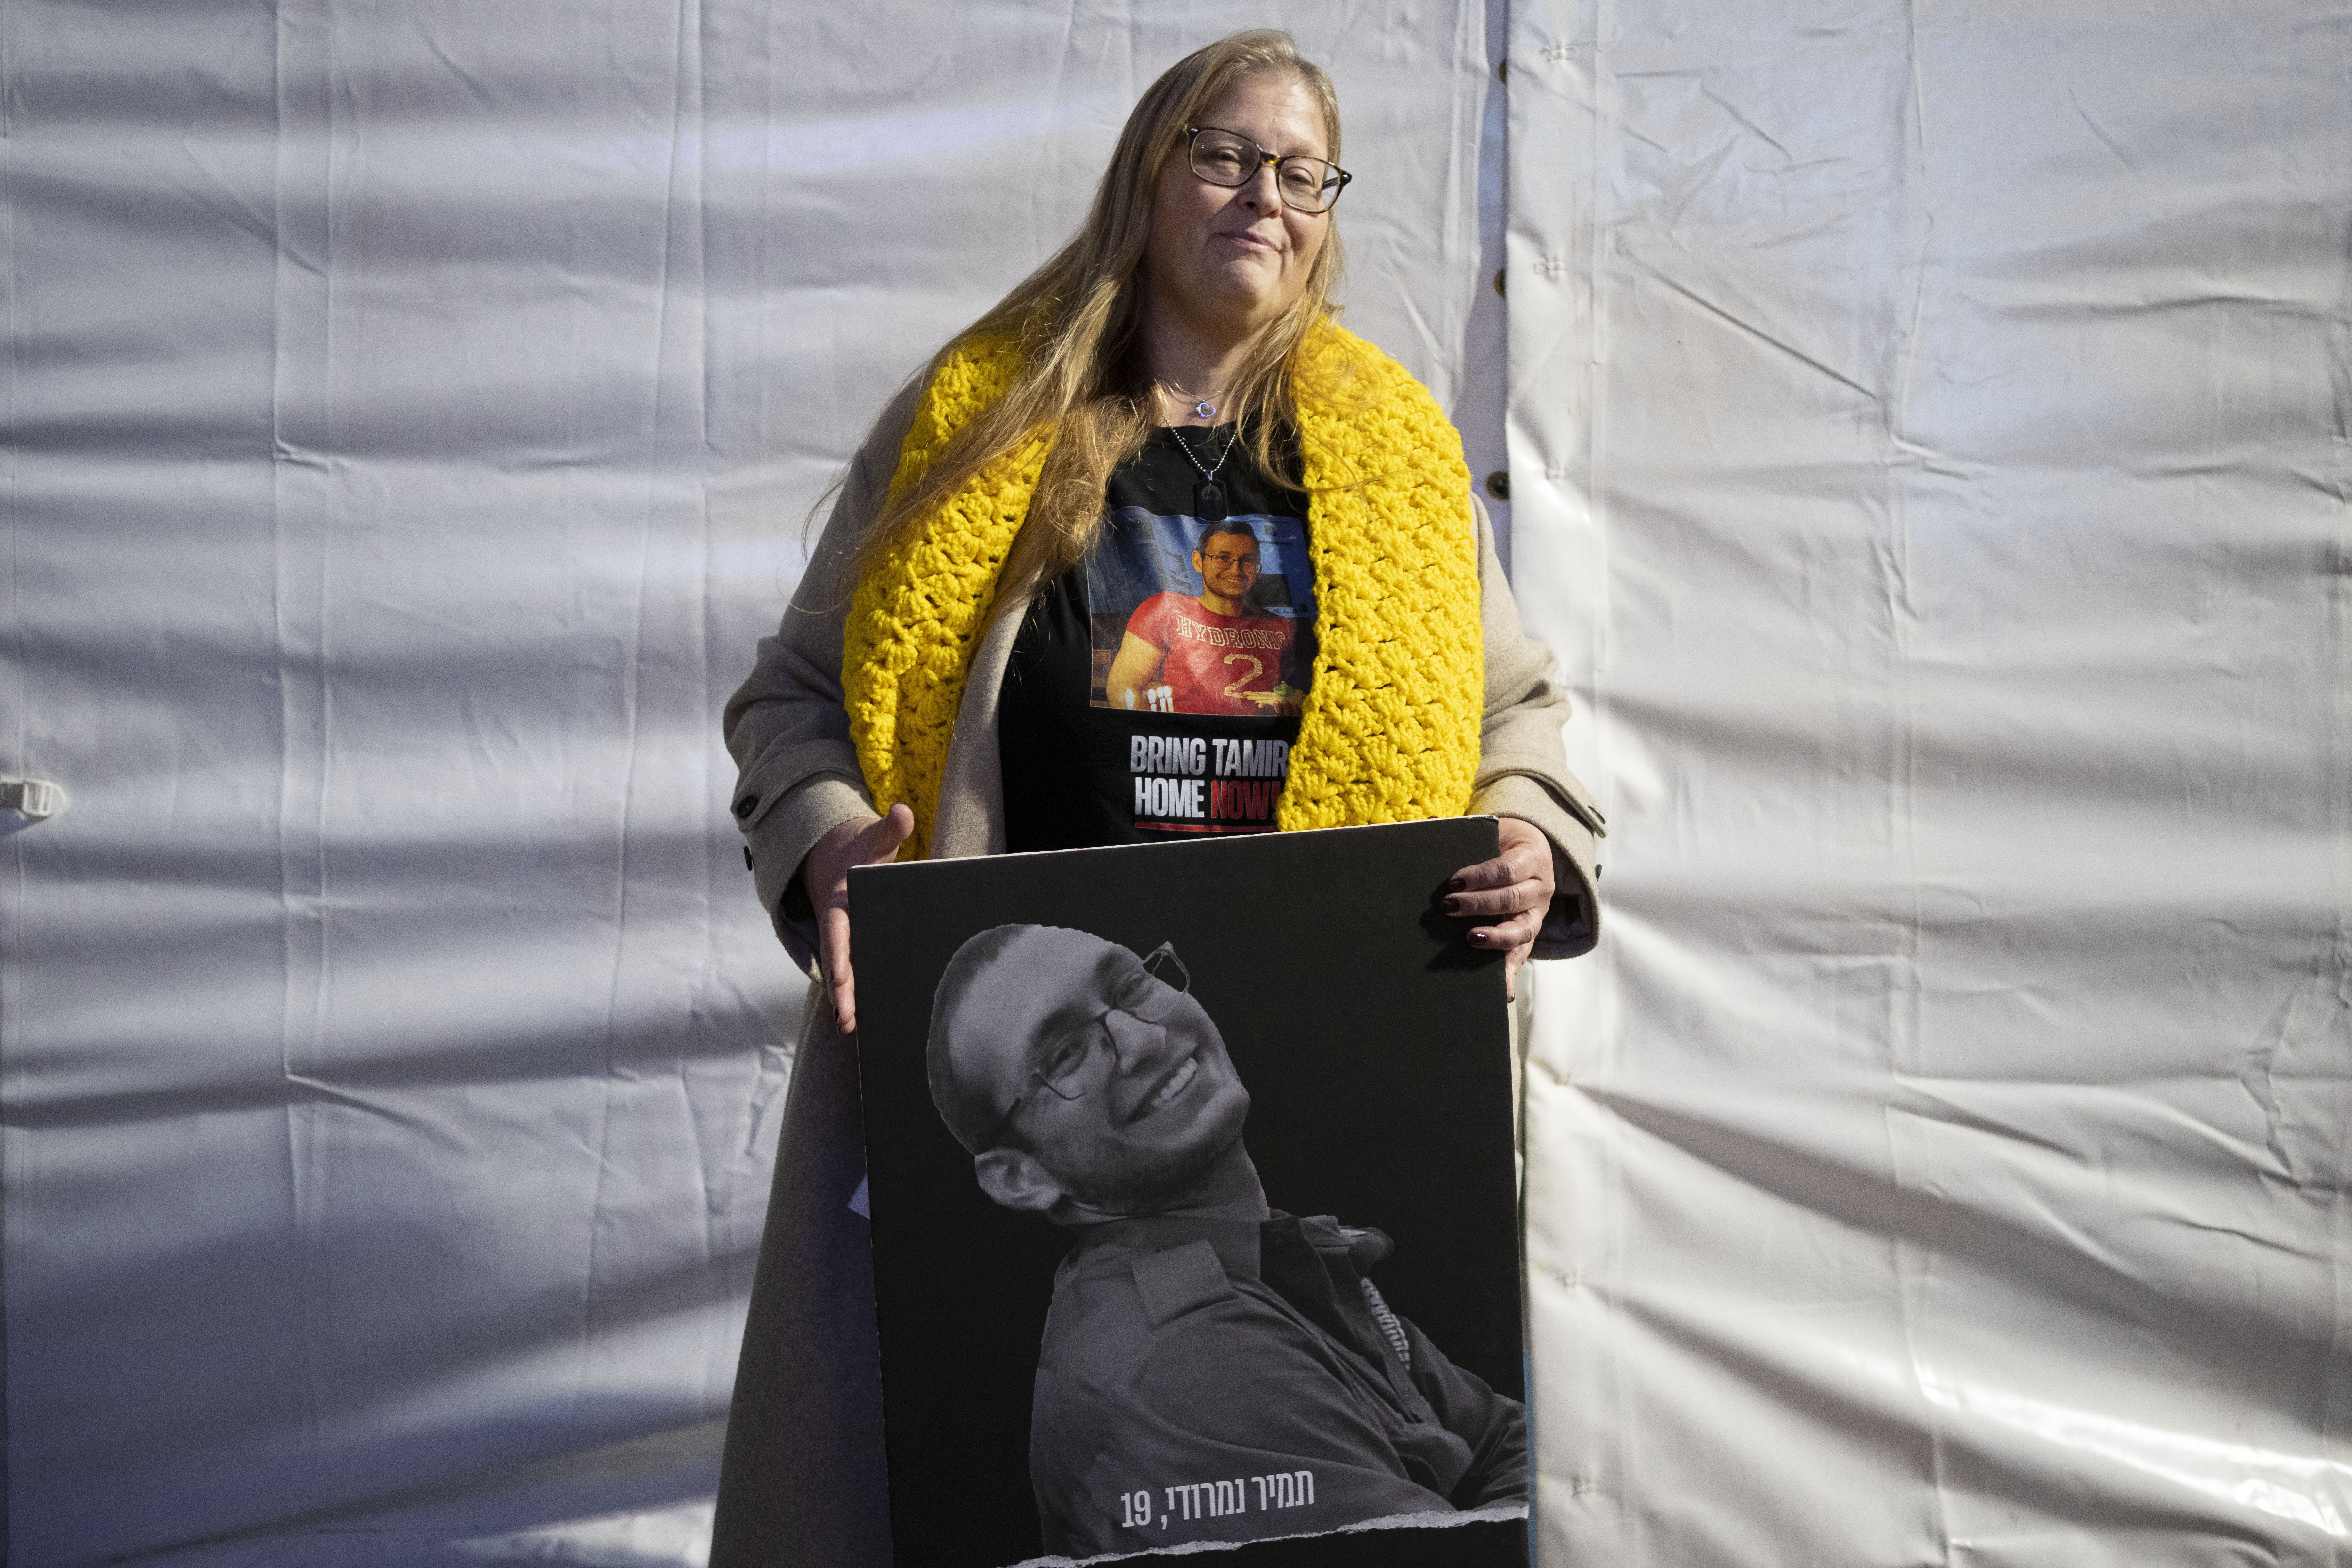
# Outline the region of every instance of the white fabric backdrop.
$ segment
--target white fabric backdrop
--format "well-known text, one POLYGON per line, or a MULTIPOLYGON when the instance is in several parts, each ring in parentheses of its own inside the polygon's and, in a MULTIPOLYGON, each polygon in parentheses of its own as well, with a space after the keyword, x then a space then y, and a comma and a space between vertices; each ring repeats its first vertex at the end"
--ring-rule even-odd
MULTIPOLYGON (((888 387, 1066 232, 1132 94, 1179 52, 1265 9, 950 6, 174 5, 132 12, 23 0, 4 11, 9 423, 5 766, 65 783, 68 815, 0 839, 0 985, 10 1562, 374 1564, 517 1557, 648 1565, 696 1559, 798 990, 747 898, 713 721, 797 566, 798 518, 888 387)), ((2347 670, 2347 17, 2311 0, 2236 5, 1523 0, 1511 16, 1508 416, 1520 595, 1589 699, 1570 746, 1609 809, 1610 934, 1592 961, 1548 968, 1530 1102, 1542 1519, 1554 1563, 2340 1563, 2347 1556, 2345 1147, 2352 1124, 2352 670, 2347 670)), ((1491 293, 1502 127, 1479 10, 1391 3, 1272 10, 1335 68, 1350 110, 1352 322, 1427 376, 1464 418, 1475 472, 1501 466, 1501 308, 1491 293)))
POLYGON ((2352 211, 2352 18, 2340 5, 1795 0, 1764 8, 1704 0, 1529 0, 1511 21, 1510 428, 1518 583, 1595 698, 1574 749, 1610 811, 1608 936, 1594 963, 1545 971, 1531 1197, 1546 1561, 1641 1564, 2323 1564, 2352 1560, 2346 1163, 2352 1100, 2352 662, 2347 662, 2347 217, 2352 211))
MULTIPOLYGON (((4 1109, 9 1562, 399 1564, 514 1556, 624 1564, 698 1559, 799 994, 742 871, 716 717, 798 570, 801 518, 892 386, 1068 234, 1135 94, 1183 51, 1243 25, 1285 21, 1336 74, 1348 106, 1352 321, 1453 398, 1476 334, 1499 364, 1500 317, 1480 300, 1479 129, 1493 87, 1481 9, 1397 0, 1344 5, 893 5, 206 3, 122 9, 26 0, 1 10, 10 423, 5 769, 63 782, 70 810, 0 841, 0 1109, 4 1109)), ((1488 379, 1483 468, 1500 466, 1499 378, 1488 379)))

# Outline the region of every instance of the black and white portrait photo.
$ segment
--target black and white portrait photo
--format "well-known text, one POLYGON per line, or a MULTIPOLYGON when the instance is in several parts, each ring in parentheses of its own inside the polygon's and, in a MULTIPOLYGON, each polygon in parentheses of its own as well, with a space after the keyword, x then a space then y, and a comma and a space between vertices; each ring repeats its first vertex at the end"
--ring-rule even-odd
POLYGON ((898 1560, 998 1565, 1129 1555, 1193 1543, 1243 1543, 1247 1562, 1523 1563, 1528 1473, 1507 1058, 1499 973, 1441 921, 1400 918, 1424 866, 1461 864, 1460 839, 1492 825, 1463 822, 889 868, 858 875, 860 973, 877 994, 860 1034, 898 1560), (1344 875, 1389 890, 1347 899, 1328 839, 1351 839, 1344 875))
POLYGON ((1065 1227, 1074 1248, 1058 1273, 1039 1357, 1030 1442, 1031 1472, 1047 1549, 1079 1557, 1195 1540, 1242 1540, 1335 1528, 1366 1520, 1525 1502, 1527 1485, 1525 1410, 1458 1367, 1386 1303, 1371 1276, 1392 1245, 1381 1231, 1274 1210, 1243 1136, 1251 1099, 1172 942, 1139 955, 1086 931, 1013 923, 974 936, 957 952, 937 990, 927 1051, 932 1097, 992 1201, 1065 1227))

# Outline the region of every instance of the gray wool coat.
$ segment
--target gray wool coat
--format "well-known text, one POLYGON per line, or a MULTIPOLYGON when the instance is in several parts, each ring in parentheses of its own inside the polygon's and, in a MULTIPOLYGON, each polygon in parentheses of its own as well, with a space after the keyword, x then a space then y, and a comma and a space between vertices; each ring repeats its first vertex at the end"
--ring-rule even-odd
MULTIPOLYGON (((865 1221, 846 1205, 864 1176, 855 1051, 835 1027, 821 985, 811 986, 793 1071, 722 1464, 711 1568, 804 1564, 840 1568, 887 1568, 889 1548, 871 1263, 865 1221)), ((838 823, 876 815, 850 739, 840 669, 854 545, 882 502, 922 387, 916 382, 892 400, 858 451, 778 633, 760 641, 756 667, 725 708, 725 740, 740 770, 731 809, 748 842, 759 896, 793 962, 814 973, 816 941, 813 911, 796 876, 807 850, 838 823)), ((1603 818, 1566 765, 1559 732, 1570 708, 1549 648, 1526 636, 1475 494, 1486 700, 1471 813, 1518 816, 1541 829, 1553 847, 1556 894, 1534 948, 1535 958, 1564 958, 1589 952, 1599 936, 1593 853, 1603 818)), ((946 760, 929 851, 940 858, 1003 852, 1005 831, 997 739, 997 699, 1022 616, 1000 616, 977 647, 946 760)))

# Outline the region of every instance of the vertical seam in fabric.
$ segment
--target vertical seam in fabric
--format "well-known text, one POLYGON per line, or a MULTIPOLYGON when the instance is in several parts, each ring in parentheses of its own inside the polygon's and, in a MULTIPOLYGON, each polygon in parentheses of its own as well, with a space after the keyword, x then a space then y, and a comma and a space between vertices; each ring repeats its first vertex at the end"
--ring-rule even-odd
MULTIPOLYGON (((2335 367, 2331 419, 2335 525, 2324 558, 2323 670, 2344 671, 2352 654, 2352 218, 2347 218, 2337 257, 2335 367)), ((2338 1026, 2352 1016, 2352 682, 2333 681, 2326 752, 2329 784, 2330 880, 2335 926, 2331 946, 2335 970, 2334 1004, 2338 1026)), ((2340 1175, 2328 1193, 2332 1251, 2330 1336, 2322 1384, 2319 1451, 2328 1455, 2340 1451, 2347 1417, 2352 1415, 2352 1213, 2340 1175)), ((2339 1537, 2328 1544, 2330 1564, 2352 1561, 2352 1549, 2339 1537)), ((2339 168, 2352 167, 2352 133, 2339 142, 2339 168)))
POLYGON ((1904 1348, 1922 1422, 1926 1466, 1923 1527, 1948 1565, 1955 1546, 1946 1510, 1947 1464, 1938 1405, 1925 1393, 1936 1378, 1920 1348, 1926 1297, 1935 1272, 1934 1224, 1922 1213, 1915 1224, 1905 1212, 1930 1202, 1911 1191, 1898 1145, 1892 1095, 1907 1069, 1916 1069, 1924 1029, 1925 992, 1920 972, 1922 917, 1916 875, 1916 718, 1911 686, 1912 584, 1906 481, 1920 467, 1906 434, 1909 374, 1924 319, 1932 216, 1924 208, 1927 127, 1917 0, 1905 0, 1902 20, 1907 87, 1900 132, 1905 146, 1899 239, 1913 279, 1912 299, 1887 363, 1888 384, 1879 393, 1884 445, 1879 457, 1886 502, 1885 576, 1888 671, 1886 721, 1889 726, 1887 798, 1891 892, 1906 901, 1894 923, 1899 945, 1888 955, 1886 1010, 1886 1100, 1880 1109, 1893 1209, 1888 1237, 1904 1348))
MULTIPOLYGON (((17 277, 13 179, 16 88, 15 27, 18 13, 12 7, 0 16, 0 265, 5 265, 8 321, 5 344, 0 344, 0 407, 8 433, 20 430, 17 411, 17 277)), ((12 833, 7 841, 8 905, 0 916, 0 1171, 5 1171, 15 1142, 6 1131, 20 999, 17 965, 26 900, 23 848, 12 833)), ((23 661, 16 655, 22 626, 18 598, 17 452, 13 433, 5 448, 6 473, 0 479, 0 526, 5 526, 8 543, 6 621, 0 638, 12 687, 14 724, 6 763, 30 773, 23 661)), ((5 1256, 13 1228, 7 1224, 8 1195, 19 1188, 0 1175, 0 1568, 5 1568, 10 1557, 11 1522, 7 1359, 8 1353, 5 1256)))
MULTIPOLYGON (((284 372, 287 249, 287 17, 283 0, 272 5, 272 117, 271 209, 273 253, 269 407, 269 459, 271 466, 272 648, 278 699, 279 769, 276 806, 280 942, 280 1073, 287 1089, 281 1102, 289 1210, 298 1209, 303 1187, 299 1160, 298 1112, 290 1082, 296 1069, 292 1053, 296 954, 292 855, 287 837, 287 811, 292 796, 293 676, 286 643, 287 521, 284 494, 286 387, 284 372)), ((307 1291, 297 1290, 293 1309, 306 1361, 309 1356, 310 1307, 307 1291)), ((316 1446, 320 1416, 316 1386, 305 1381, 310 1398, 304 1417, 304 1439, 316 1446)), ((296 1217, 290 1240, 299 1252, 299 1222, 296 1217)))

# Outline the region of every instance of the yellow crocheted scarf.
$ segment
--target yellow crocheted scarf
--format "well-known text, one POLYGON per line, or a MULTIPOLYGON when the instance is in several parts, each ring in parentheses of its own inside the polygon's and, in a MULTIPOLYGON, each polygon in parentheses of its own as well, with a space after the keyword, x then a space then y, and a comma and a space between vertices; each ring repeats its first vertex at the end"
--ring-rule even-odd
MULTIPOLYGON (((1298 375, 1298 419, 1319 616, 1316 664, 1276 818, 1285 830, 1456 816, 1467 809, 1479 756, 1484 678, 1475 528, 1459 436, 1424 387, 1379 349, 1327 321, 1309 336, 1298 375)), ((972 652, 1048 452, 1043 433, 984 468, 894 550, 872 562, 856 586, 844 632, 844 689, 850 730, 866 784, 877 807, 908 801, 917 824, 901 858, 927 855, 945 761, 972 652)), ((970 343, 942 363, 919 402, 890 487, 893 499, 915 483, 960 427, 1010 388, 1023 363, 1017 346, 1001 339, 970 343)))

